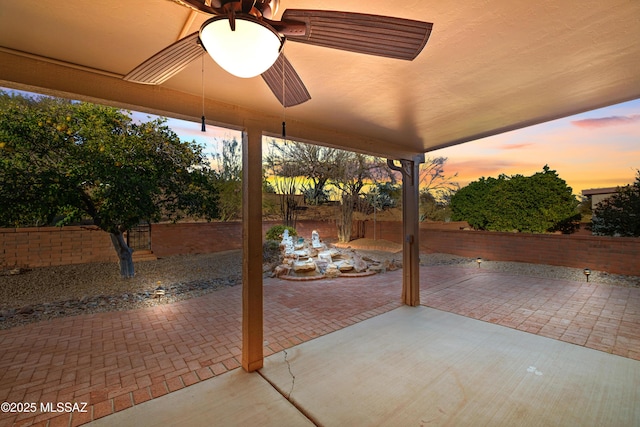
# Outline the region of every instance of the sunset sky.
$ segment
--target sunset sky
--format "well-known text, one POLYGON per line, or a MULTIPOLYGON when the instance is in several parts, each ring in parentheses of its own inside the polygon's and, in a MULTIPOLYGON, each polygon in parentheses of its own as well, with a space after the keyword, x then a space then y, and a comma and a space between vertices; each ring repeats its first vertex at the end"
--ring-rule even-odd
MULTIPOLYGON (((575 195, 580 195, 583 189, 620 186, 632 183, 640 166, 640 99, 506 133, 427 153, 431 157, 448 157, 445 167, 445 175, 458 174, 456 180, 462 187, 482 177, 496 177, 500 174, 512 175, 517 174, 528 176, 540 171, 546 164, 571 186, 575 195)), ((184 140, 192 140, 207 145, 207 152, 213 152, 223 139, 240 138, 240 132, 208 126, 206 134, 201 132, 199 123, 170 119, 168 125, 184 140)), ((135 112, 136 117, 144 120, 148 115, 135 112)))
POLYGON ((482 177, 496 177, 502 173, 507 175, 520 174, 527 176, 539 171, 546 164, 572 187, 574 194, 580 195, 583 189, 620 186, 634 182, 636 169, 640 169, 640 99, 601 109, 494 136, 429 153, 430 157, 441 156, 448 158, 445 171, 448 175, 458 172, 457 180, 461 187, 482 177))
MULTIPOLYGON (((546 163, 566 181, 576 195, 580 195, 583 189, 613 187, 632 183, 640 166, 640 99, 577 115, 431 152, 426 156, 448 158, 445 168, 445 175, 459 174, 456 180, 461 187, 482 177, 496 177, 500 174, 512 175, 517 174, 528 176, 540 171, 546 163)), ((238 132, 208 126, 205 135, 200 130, 199 124, 171 120, 170 125, 182 138, 207 143, 226 138, 240 137, 238 132)))

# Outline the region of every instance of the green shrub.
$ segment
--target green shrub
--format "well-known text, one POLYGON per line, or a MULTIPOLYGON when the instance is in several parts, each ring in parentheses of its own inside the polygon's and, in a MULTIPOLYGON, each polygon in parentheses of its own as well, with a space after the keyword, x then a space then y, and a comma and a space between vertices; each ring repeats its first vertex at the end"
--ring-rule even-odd
POLYGON ((266 240, 281 241, 285 229, 289 229, 289 236, 297 236, 297 232, 293 227, 282 225, 275 225, 269 229, 266 233, 266 240))
POLYGON ((640 170, 638 170, 635 182, 631 185, 618 188, 615 194, 599 203, 595 208, 591 228, 595 235, 601 235, 635 237, 640 237, 640 170))
POLYGON ((520 232, 541 233, 559 231, 566 233, 574 232, 579 225, 580 215, 577 209, 579 202, 572 194, 572 190, 555 172, 545 165, 542 171, 528 177, 520 175, 507 176, 502 174, 497 178, 482 178, 459 190, 451 199, 452 217, 454 221, 467 221, 474 229, 509 232, 515 230, 520 232))

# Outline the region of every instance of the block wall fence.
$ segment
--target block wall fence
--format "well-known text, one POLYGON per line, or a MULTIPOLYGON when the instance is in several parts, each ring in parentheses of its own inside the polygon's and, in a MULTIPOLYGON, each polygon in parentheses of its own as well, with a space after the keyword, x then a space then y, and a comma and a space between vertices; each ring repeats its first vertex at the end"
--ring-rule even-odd
MULTIPOLYGON (((156 256, 161 257, 182 254, 191 254, 217 252, 242 248, 242 222, 213 222, 211 223, 187 223, 165 224, 153 224, 151 233, 152 249, 156 256)), ((300 236, 310 239, 313 230, 317 230, 322 238, 328 238, 337 236, 337 228, 334 221, 297 221, 296 230, 300 236)), ((281 223, 276 221, 266 221, 262 223, 263 236, 270 227, 281 223)))
MULTIPOLYGON (((523 262, 580 268, 587 268, 617 274, 640 276, 640 238, 593 236, 586 233, 579 233, 567 235, 557 234, 540 234, 495 232, 464 230, 466 223, 420 223, 420 253, 436 253, 441 252, 475 258, 480 257, 487 260, 523 262)), ((376 238, 402 243, 402 226, 400 222, 377 222, 376 227, 376 238)), ((365 225, 365 238, 373 238, 374 234, 373 222, 367 221, 365 225)))
MULTIPOLYGON (((443 252, 468 257, 481 257, 488 260, 525 262, 592 269, 614 273, 640 276, 640 238, 617 238, 576 234, 572 235, 505 233, 462 230, 464 223, 420 223, 420 252, 425 253, 443 252)), ((108 234, 94 227, 80 227, 55 227, 12 229, 0 229, 0 268, 23 267, 37 267, 97 262, 118 262, 108 234)), ((162 257, 180 254, 196 254, 238 249, 242 248, 242 224, 238 222, 214 222, 206 223, 152 224, 151 246, 155 256, 162 257)), ((315 228, 323 240, 336 241, 337 225, 332 221, 298 221, 297 226, 298 234, 308 239, 315 228)), ((402 243, 402 226, 400 222, 378 221, 375 228, 375 238, 402 243)), ((365 221, 354 225, 359 230, 363 230, 366 238, 374 239, 374 221, 365 221)), ((263 222, 264 232, 279 222, 263 222)))
MULTIPOLYGON (((118 262, 109 234, 93 226, 68 226, 12 229, 0 228, 0 269, 16 267, 24 267, 28 268, 100 262, 118 262)), ((242 224, 238 222, 151 224, 151 249, 157 257, 164 257, 173 255, 207 253, 238 249, 242 248, 242 224)), ((297 224, 297 230, 300 236, 310 238, 313 230, 317 230, 323 238, 337 237, 337 227, 334 221, 304 221, 297 224)), ((265 221, 262 226, 264 234, 273 225, 280 224, 276 221, 265 221)))
POLYGON ((72 226, 70 227, 48 227, 12 229, 0 228, 0 268, 13 267, 36 267, 103 262, 117 262, 118 259, 113 248, 109 234, 93 226, 72 226))

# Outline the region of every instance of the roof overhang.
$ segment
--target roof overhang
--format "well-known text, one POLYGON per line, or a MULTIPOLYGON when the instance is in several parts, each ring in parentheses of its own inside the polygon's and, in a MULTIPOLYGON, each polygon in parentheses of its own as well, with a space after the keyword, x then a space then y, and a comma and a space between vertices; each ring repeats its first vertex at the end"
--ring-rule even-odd
MULTIPOLYGON (((388 15, 433 22, 435 27, 423 52, 411 62, 369 56, 296 43, 286 42, 285 52, 311 93, 312 100, 284 111, 260 78, 241 79, 228 75, 207 57, 204 66, 205 114, 209 123, 239 129, 246 127, 248 121, 261 127, 266 134, 280 135, 282 118, 286 116, 288 137, 395 158, 409 158, 418 154, 640 97, 640 2, 624 0, 602 1, 554 1, 495 0, 489 3, 468 0, 452 3, 444 0, 403 2, 402 8, 395 2, 372 0, 366 3, 329 0, 322 3, 323 9, 388 15)), ((78 0, 50 3, 33 0, 4 3, 0 15, 0 85, 93 101, 197 122, 202 114, 202 63, 197 60, 181 73, 158 87, 125 82, 121 78, 145 59, 187 33, 195 31, 208 17, 167 0, 106 0, 89 2, 78 0)), ((317 9, 316 1, 282 0, 279 15, 287 8, 317 9)))

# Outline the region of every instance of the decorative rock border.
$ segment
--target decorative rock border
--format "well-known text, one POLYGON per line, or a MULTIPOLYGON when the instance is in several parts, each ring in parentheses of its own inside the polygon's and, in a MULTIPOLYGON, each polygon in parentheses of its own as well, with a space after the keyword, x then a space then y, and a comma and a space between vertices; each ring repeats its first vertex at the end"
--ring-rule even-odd
POLYGON ((133 293, 125 293, 118 295, 108 295, 86 296, 79 299, 56 301, 50 303, 36 304, 15 308, 0 310, 0 329, 7 329, 12 327, 49 319, 90 313, 125 310, 169 303, 202 295, 226 287, 234 286, 241 283, 241 278, 216 278, 218 279, 200 280, 173 284, 166 287, 164 296, 158 297, 153 289, 133 293))
POLYGON ((365 272, 347 273, 342 273, 337 277, 356 278, 365 277, 375 275, 380 273, 373 271, 363 271, 365 272))
POLYGON ((291 276, 285 275, 277 277, 284 280, 293 281, 310 281, 323 279, 328 278, 323 274, 316 276, 291 276))
MULTIPOLYGON (((306 281, 319 280, 328 278, 330 279, 333 277, 328 277, 323 274, 316 276, 294 276, 284 275, 277 278, 290 281, 306 281)), ((358 278, 363 277, 372 276, 380 273, 373 271, 364 271, 366 272, 352 273, 340 273, 336 278, 358 278)))

